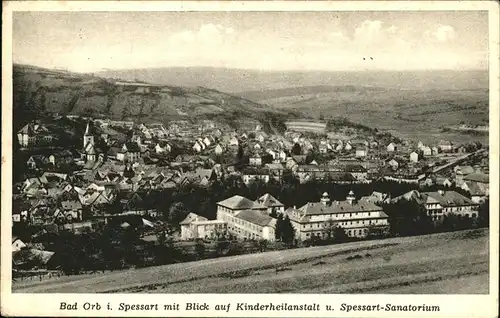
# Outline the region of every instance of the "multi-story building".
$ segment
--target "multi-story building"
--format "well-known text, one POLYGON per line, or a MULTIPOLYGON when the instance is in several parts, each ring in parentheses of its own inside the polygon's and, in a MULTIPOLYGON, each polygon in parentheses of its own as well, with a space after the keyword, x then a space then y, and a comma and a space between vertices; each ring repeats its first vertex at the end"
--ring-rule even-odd
POLYGON ((445 191, 441 190, 434 192, 419 192, 414 190, 393 199, 392 202, 396 202, 402 199, 409 201, 414 201, 424 206, 427 214, 432 220, 438 222, 443 220, 444 216, 451 213, 466 217, 474 218, 478 216, 478 210, 479 204, 474 202, 470 199, 454 191, 445 191))
POLYGON ((271 214, 273 211, 277 213, 284 213, 284 205, 274 197, 268 193, 267 193, 262 196, 255 201, 267 208, 267 213, 271 214))
POLYGON ((333 222, 340 227, 344 228, 347 235, 351 237, 366 237, 370 228, 376 228, 383 229, 388 227, 388 217, 382 210, 382 208, 364 198, 357 201, 352 190, 344 201, 335 201, 331 202, 329 195, 325 192, 319 202, 310 202, 298 209, 294 207, 286 210, 284 214, 288 215, 296 232, 296 238, 303 240, 309 239, 315 237, 323 237, 327 236, 326 227, 333 222))
POLYGON ((218 234, 223 234, 227 232, 227 222, 219 220, 209 220, 206 218, 198 215, 194 213, 189 213, 189 215, 180 223, 181 227, 181 239, 184 240, 200 238, 206 238, 211 237, 218 234))
POLYGON ((257 202, 254 202, 242 196, 237 195, 217 203, 217 220, 227 222, 227 228, 230 233, 240 238, 253 239, 258 239, 275 240, 275 232, 276 220, 268 215, 266 207, 257 202))

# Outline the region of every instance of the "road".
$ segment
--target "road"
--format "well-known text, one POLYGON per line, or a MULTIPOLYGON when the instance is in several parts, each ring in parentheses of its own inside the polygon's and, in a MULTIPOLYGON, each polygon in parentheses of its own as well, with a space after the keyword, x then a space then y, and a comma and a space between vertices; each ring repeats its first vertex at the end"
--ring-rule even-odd
POLYGON ((462 156, 457 158, 446 164, 438 167, 436 167, 431 171, 434 173, 436 173, 448 168, 456 165, 468 158, 474 155, 476 155, 482 153, 486 151, 485 149, 480 149, 472 153, 466 154, 462 156))

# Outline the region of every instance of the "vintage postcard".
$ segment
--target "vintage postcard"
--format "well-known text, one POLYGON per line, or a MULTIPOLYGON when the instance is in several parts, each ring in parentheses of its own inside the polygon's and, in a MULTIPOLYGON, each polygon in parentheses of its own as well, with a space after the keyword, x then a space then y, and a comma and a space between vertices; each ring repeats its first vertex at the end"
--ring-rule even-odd
POLYGON ((496 317, 498 301, 499 42, 499 10, 497 2, 359 1, 291 2, 52 1, 16 2, 3 2, 2 71, 1 314, 16 316, 289 317, 496 317))

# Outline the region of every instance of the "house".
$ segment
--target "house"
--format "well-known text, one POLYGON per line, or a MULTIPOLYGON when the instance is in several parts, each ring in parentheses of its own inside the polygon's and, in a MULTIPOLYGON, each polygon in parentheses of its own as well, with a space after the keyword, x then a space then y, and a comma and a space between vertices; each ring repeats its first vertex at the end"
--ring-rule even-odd
POLYGON ((25 243, 18 238, 16 237, 12 237, 12 252, 16 252, 19 251, 27 246, 25 243))
POLYGON ((237 195, 217 203, 217 220, 227 222, 228 231, 237 237, 249 239, 264 239, 272 241, 275 237, 275 224, 276 220, 268 215, 266 207, 256 202, 253 202, 246 198, 237 195))
POLYGON ((234 216, 225 216, 228 220, 228 231, 240 239, 249 239, 258 240, 262 239, 270 241, 274 241, 275 237, 276 219, 275 219, 268 215, 255 210, 244 210, 239 212, 234 216))
POLYGON ((298 209, 294 207, 286 210, 285 213, 289 217, 296 232, 296 237, 303 241, 314 237, 323 238, 327 237, 327 229, 330 224, 335 224, 343 228, 348 236, 353 237, 366 237, 370 228, 376 228, 382 231, 388 229, 388 216, 381 210, 383 209, 363 197, 357 201, 354 194, 351 190, 345 201, 337 201, 331 202, 328 193, 324 192, 319 202, 309 202, 298 209))
POLYGON ((267 208, 267 213, 270 214, 273 212, 278 213, 284 213, 284 205, 279 201, 271 195, 268 193, 266 193, 255 201, 256 202, 263 206, 267 208))
POLYGON ((83 220, 82 209, 82 205, 79 201, 75 200, 69 201, 62 201, 60 208, 56 209, 54 214, 54 218, 65 223, 70 223, 83 220))
POLYGON ((277 181, 281 180, 281 178, 285 169, 285 167, 280 163, 269 163, 265 165, 265 168, 269 170, 271 176, 273 176, 277 181))
POLYGON ((393 143, 389 143, 386 148, 387 152, 393 152, 397 150, 397 148, 395 144, 393 143))
POLYGON ((233 136, 229 141, 229 146, 236 147, 240 146, 239 145, 239 141, 237 137, 235 136, 233 136))
POLYGON ((47 158, 45 156, 41 155, 32 155, 34 156, 30 156, 26 163, 28 168, 31 169, 39 169, 43 167, 45 165, 49 163, 47 158))
POLYGON ((457 148, 457 152, 462 153, 467 153, 467 148, 463 145, 461 145, 461 146, 457 148))
POLYGON ((192 148, 194 151, 199 152, 200 152, 206 148, 206 145, 201 141, 197 140, 194 144, 192 148))
POLYGON ((425 208, 426 212, 431 219, 436 222, 442 221, 445 215, 452 213, 465 217, 474 218, 478 217, 478 209, 479 205, 468 198, 454 191, 447 191, 441 190, 434 192, 423 192, 421 193, 415 190, 413 190, 395 198, 391 202, 395 203, 402 199, 409 201, 413 201, 425 208))
POLYGON ((251 209, 256 210, 266 214, 267 208, 256 202, 250 200, 244 197, 236 195, 222 201, 217 202, 217 219, 221 219, 218 214, 225 214, 233 216, 239 212, 245 210, 251 209))
POLYGON ((22 147, 28 147, 33 145, 36 137, 35 132, 34 124, 30 123, 29 123, 19 130, 17 135, 19 143, 22 147))
POLYGON ((256 140, 262 143, 268 138, 268 135, 263 131, 259 131, 255 133, 256 137, 256 140))
POLYGON ((489 195, 489 175, 482 173, 473 173, 467 175, 463 177, 463 182, 456 185, 467 191, 471 194, 471 200, 475 203, 482 203, 489 195))
POLYGON ((347 142, 344 147, 344 150, 348 151, 352 150, 352 146, 350 142, 347 142))
POLYGON ((181 240, 185 240, 201 238, 209 238, 221 234, 225 234, 227 231, 227 222, 219 220, 209 220, 206 218, 198 215, 194 213, 189 213, 187 217, 182 221, 180 222, 181 228, 181 240))
POLYGON ((346 164, 344 170, 345 172, 350 174, 355 178, 360 181, 364 181, 368 179, 368 172, 366 168, 359 164, 346 164))
POLYGON ((360 147, 356 148, 355 156, 359 158, 362 157, 366 157, 367 153, 367 149, 366 147, 358 148, 360 147))
POLYGON ((397 170, 399 166, 399 164, 395 159, 391 159, 388 163, 388 164, 393 170, 397 170))
POLYGON ((190 181, 198 183, 205 186, 209 184, 211 182, 217 180, 217 175, 214 169, 207 169, 197 168, 196 170, 188 173, 187 176, 190 181))
POLYGON ((419 157, 418 153, 414 152, 412 152, 409 156, 409 158, 410 162, 417 163, 419 159, 419 157))
POLYGON ((281 150, 280 150, 278 154, 278 158, 280 162, 285 162, 286 158, 287 160, 287 155, 285 151, 281 150))
POLYGON ((273 161, 277 161, 278 157, 278 153, 277 152, 272 150, 273 149, 266 149, 266 153, 271 156, 273 161))
POLYGON ((262 181, 266 183, 269 182, 270 178, 269 172, 266 170, 256 170, 246 169, 243 173, 242 178, 244 183, 247 185, 253 181, 261 180, 262 181))
POLYGON ((441 141, 438 146, 441 152, 451 152, 453 150, 453 146, 451 142, 449 141, 441 141))
POLYGON ((134 142, 128 142, 123 145, 121 149, 117 154, 116 159, 120 161, 125 161, 134 162, 140 159, 141 155, 141 150, 138 143, 134 142))
POLYGON ((424 157, 428 157, 432 155, 432 149, 430 147, 426 146, 422 146, 421 149, 422 153, 424 157))
POLYGON ((214 141, 214 140, 210 135, 210 137, 208 136, 203 139, 203 144, 207 147, 209 147, 214 141))
POLYGON ((223 149, 221 145, 219 144, 218 143, 214 149, 215 154, 217 155, 221 155, 223 153, 223 149))
POLYGON ((329 149, 327 144, 321 144, 318 146, 319 152, 319 153, 324 154, 326 154, 327 153, 329 149))
POLYGON ((155 151, 157 154, 164 153, 170 153, 171 151, 171 147, 168 143, 164 142, 158 142, 155 147, 155 151))
POLYGON ((432 154, 434 156, 438 155, 439 154, 439 150, 437 146, 436 148, 435 146, 431 148, 432 154))
POLYGON ((249 157, 249 164, 253 166, 261 166, 262 164, 262 157, 258 153, 249 157))

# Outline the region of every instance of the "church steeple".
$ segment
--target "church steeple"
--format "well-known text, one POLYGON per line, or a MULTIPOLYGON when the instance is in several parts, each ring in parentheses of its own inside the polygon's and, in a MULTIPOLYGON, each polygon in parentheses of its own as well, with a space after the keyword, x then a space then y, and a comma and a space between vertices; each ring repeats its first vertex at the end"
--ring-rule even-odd
POLYGON ((84 136, 86 136, 90 135, 90 124, 88 121, 87 124, 84 136))
POLYGON ((94 141, 94 137, 91 132, 90 128, 90 124, 88 121, 86 128, 83 139, 83 152, 87 161, 94 161, 96 158, 96 153, 94 148, 95 146, 94 141))

